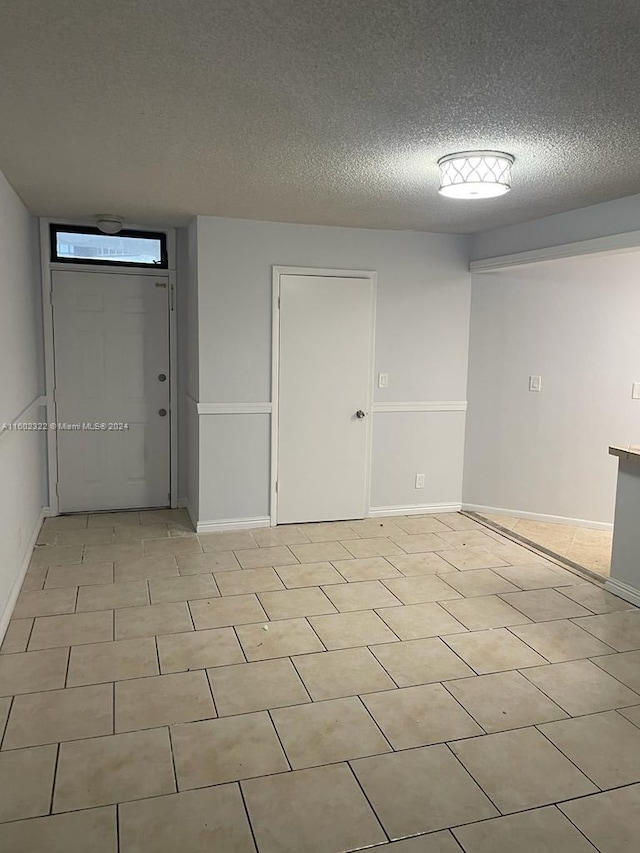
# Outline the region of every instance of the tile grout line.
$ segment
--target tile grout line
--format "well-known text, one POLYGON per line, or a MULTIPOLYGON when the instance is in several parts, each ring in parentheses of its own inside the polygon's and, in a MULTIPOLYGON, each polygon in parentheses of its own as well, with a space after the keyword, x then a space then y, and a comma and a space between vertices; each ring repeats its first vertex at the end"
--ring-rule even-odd
POLYGON ((615 713, 619 714, 622 718, 629 722, 637 728, 640 729, 640 718, 637 723, 627 717, 622 713, 622 710, 627 710, 627 708, 634 709, 632 708, 640 707, 640 705, 635 705, 631 706, 627 706, 621 709, 616 707, 615 713))
MULTIPOLYGON (((352 762, 360 759, 352 759, 343 763, 348 768, 360 791, 381 829, 388 842, 392 842, 391 836, 384 825, 382 820, 366 792, 358 776, 353 767, 352 762)), ((331 765, 322 765, 326 767, 331 765)))
MULTIPOLYGON (((437 636, 455 656, 473 672, 475 676, 480 676, 492 673, 480 673, 469 663, 464 659, 460 653, 447 642, 447 636, 451 636, 455 637, 460 636, 463 632, 457 634, 439 635, 437 636)), ((466 634, 471 634, 475 632, 467 630, 466 634)), ((483 630, 493 630, 491 629, 480 629, 483 630)))
POLYGON ((116 849, 115 853, 120 853, 121 849, 120 824, 120 803, 115 803, 115 812, 116 834, 116 849))
POLYGON ((70 670, 71 651, 72 647, 70 644, 67 650, 65 673, 63 688, 61 689, 68 689, 69 668, 70 670))
MULTIPOLYGON (((294 671, 294 675, 298 680, 309 699, 310 704, 314 702, 309 689, 300 674, 293 661, 292 655, 286 658, 289 662, 294 671)), ((297 703, 298 705, 309 704, 309 703, 304 702, 302 703, 297 703)), ((284 707, 295 707, 293 706, 281 706, 284 707)))
MULTIPOLYGON (((373 608, 371 611, 378 617, 397 639, 400 643, 404 641, 402 639, 397 632, 392 626, 388 624, 382 615, 377 611, 387 609, 383 607, 384 608, 373 608)), ((369 644, 372 645, 380 645, 378 644, 369 644)), ((406 604, 402 606, 407 606, 406 604)))
POLYGON ((175 789, 175 793, 181 793, 181 790, 178 785, 177 771, 172 734, 172 725, 166 725, 168 726, 158 728, 166 728, 169 743, 172 767, 174 785, 175 789))
POLYGON ((450 754, 461 768, 485 796, 489 802, 496 810, 499 816, 506 816, 497 805, 477 779, 473 775, 470 770, 466 767, 459 757, 452 748, 449 742, 445 742, 444 745, 450 754))
POLYGON ((57 783, 58 769, 60 757, 61 747, 61 743, 56 743, 56 754, 54 764, 54 770, 52 778, 52 785, 50 801, 48 815, 54 815, 53 809, 54 797, 57 783))
MULTIPOLYGON (((375 653, 370 646, 365 646, 363 647, 354 647, 357 648, 366 648, 369 653, 376 662, 391 681, 395 688, 396 689, 401 689, 401 687, 397 680, 392 676, 388 668, 384 664, 383 662, 379 660, 375 653)), ((386 692, 383 690, 379 691, 369 691, 372 692, 386 692)), ((387 645, 383 643, 384 644, 373 644, 376 645, 387 645)))
MULTIPOLYGON (((600 611, 596 611, 581 602, 574 602, 590 611, 588 616, 605 616, 620 612, 628 612, 639 609, 629 602, 624 602, 629 606, 622 608, 615 608, 611 610, 600 611)), ((568 590, 574 587, 579 586, 589 585, 608 595, 612 595, 615 599, 623 602, 624 600, 617 597, 603 588, 601 588, 595 583, 585 580, 583 584, 577 584, 560 587, 552 587, 555 591, 561 594, 570 601, 575 601, 563 591, 568 590)), ((581 617, 571 617, 572 619, 583 618, 588 618, 583 616, 581 617)))
MULTIPOLYGON (((10 699, 6 720, 2 731, 0 737, 0 749, 2 749, 2 745, 4 742, 5 737, 9 726, 9 722, 13 708, 15 696, 11 696, 10 699)), ((6 750, 1 750, 4 752, 6 750)))
MULTIPOLYGON (((551 701, 568 714, 571 719, 587 716, 597 713, 604 713, 610 710, 618 710, 618 708, 608 709, 598 711, 594 711, 581 714, 572 714, 557 700, 552 697, 540 686, 527 677, 526 670, 535 668, 537 667, 522 667, 516 670, 527 679, 527 681, 543 693, 551 701)), ((638 695, 640 701, 640 695, 634 690, 612 675, 610 676, 623 687, 638 695)), ((585 660, 594 663, 588 658, 572 661, 567 661, 554 664, 547 664, 542 666, 558 666, 564 663, 573 663, 585 660)), ((607 675, 611 674, 598 667, 599 670, 607 675)), ((622 708, 631 707, 635 707, 635 705, 623 705, 622 708)))
POLYGON ((451 828, 448 828, 446 831, 450 836, 452 838, 453 842, 456 846, 456 851, 453 853, 472 853, 472 851, 468 851, 463 845, 462 843, 457 837, 451 828))
POLYGON ((269 721, 278 741, 283 755, 288 766, 289 770, 283 772, 295 772, 290 759, 282 741, 279 730, 277 728, 270 709, 265 709, 265 712, 254 712, 257 713, 266 713, 269 719, 269 721))
MULTIPOLYGON (((504 603, 512 607, 528 619, 534 624, 540 624, 548 622, 559 621, 564 618, 569 619, 584 618, 593 615, 597 615, 588 610, 587 613, 568 617, 557 617, 538 619, 536 620, 524 612, 517 604, 513 604, 511 601, 505 600, 504 596, 517 594, 519 593, 497 593, 497 597, 501 599, 504 603)), ((551 591, 556 592, 555 588, 550 587, 539 590, 522 590, 521 593, 551 591)), ((576 602, 572 602, 578 606, 582 606, 576 602)), ((582 608, 586 610, 588 608, 582 608)))
MULTIPOLYGON (((460 700, 447 686, 447 681, 440 682, 439 682, 446 692, 457 704, 479 727, 482 731, 483 734, 471 736, 474 737, 480 737, 484 735, 490 734, 487 730, 474 715, 471 711, 466 708, 460 700)), ((448 681, 455 681, 459 679, 450 679, 448 681)), ((526 726, 522 726, 521 728, 526 728, 526 726)), ((504 731, 509 731, 513 729, 509 729, 504 731)))
MULTIPOLYGON (((245 650, 240 640, 237 630, 237 626, 233 625, 229 626, 233 632, 245 662, 249 663, 245 650)), ((215 630, 217 629, 212 629, 215 630)))
MULTIPOLYGON (((327 647, 318 633, 314 628, 308 617, 298 617, 304 619, 306 624, 318 640, 322 646, 322 650, 326 652, 329 651, 327 647)), ((308 654, 319 653, 323 653, 321 652, 311 652, 308 654)), ((278 621, 287 621, 285 620, 275 620, 278 621)), ((287 656, 292 658, 292 655, 287 656)), ((333 614, 327 614, 330 615, 335 615, 333 614)))
MULTIPOLYGON (((602 793, 604 790, 583 770, 577 765, 573 759, 569 756, 546 735, 540 728, 541 725, 546 725, 541 723, 534 726, 535 730, 539 732, 552 747, 558 752, 583 776, 596 787, 598 793, 602 793)), ((596 714, 590 714, 582 716, 596 716, 596 714)), ((558 722, 568 722, 566 721, 555 721, 558 722)), ((577 719, 572 717, 569 719, 577 719)))
MULTIPOLYGON (((572 818, 561 809, 559 803, 555 803, 554 806, 562 815, 580 834, 587 842, 593 846, 595 850, 601 851, 601 848, 597 848, 595 844, 572 819, 572 818)), ((599 796, 599 794, 591 794, 577 799, 584 799, 587 797, 599 796)), ((572 802, 570 800, 560 802, 572 802)))
POLYGON ((242 784, 243 780, 239 780, 235 782, 235 784, 239 790, 243 806, 244 812, 247 822, 254 846, 254 851, 259 851, 259 849, 254 829, 246 801, 245 794, 242 784))
MULTIPOLYGON (((397 752, 397 751, 369 708, 363 698, 363 696, 370 695, 372 694, 357 694, 355 697, 368 715, 383 738, 390 748, 390 753, 385 754, 392 754, 397 752)), ((396 695, 395 691, 381 691, 384 692, 389 692, 396 695)), ((384 753, 373 753, 379 755, 384 753)), ((352 761, 357 759, 348 759, 352 761)), ((367 758, 371 756, 363 756, 367 758)))
MULTIPOLYGON (((582 660, 590 660, 589 656, 585 657, 570 658, 565 660, 556 661, 552 661, 541 652, 536 649, 524 638, 519 636, 511 629, 518 628, 527 627, 527 622, 520 625, 503 626, 514 638, 519 640, 527 646, 534 652, 540 656, 550 665, 556 665, 564 663, 570 663, 582 660)), ((555 620, 547 620, 540 622, 531 622, 530 625, 540 625, 549 624, 552 622, 571 622, 571 619, 559 619, 555 620)), ((595 638, 583 629, 581 629, 588 637, 595 638)), ((590 657, 609 656, 607 655, 594 655, 590 657)), ((579 628, 580 626, 575 626, 579 628)))
POLYGON ((209 673, 209 668, 204 668, 204 675, 206 680, 213 705, 215 716, 211 719, 220 719, 221 717, 218 710, 214 693, 213 686, 209 673))

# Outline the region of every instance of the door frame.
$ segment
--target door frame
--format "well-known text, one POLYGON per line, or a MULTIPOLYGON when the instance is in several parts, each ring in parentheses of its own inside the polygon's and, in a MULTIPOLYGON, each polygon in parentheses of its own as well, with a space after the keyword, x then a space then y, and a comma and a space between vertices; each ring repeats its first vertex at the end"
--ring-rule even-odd
MULTIPOLYGON (((40 230, 43 336, 45 372, 46 423, 56 422, 55 387, 54 330, 52 295, 52 272, 59 271, 111 274, 156 276, 168 279, 169 285, 167 289, 170 387, 169 414, 170 419, 169 504, 170 508, 178 508, 178 397, 176 290, 176 236, 174 228, 162 228, 136 225, 127 223, 127 227, 134 230, 164 232, 167 237, 168 268, 161 269, 128 267, 120 269, 112 266, 55 262, 50 261, 50 224, 95 226, 95 221, 40 218, 39 222, 40 230)), ((48 504, 46 514, 52 516, 59 515, 58 483, 58 444, 56 430, 47 430, 46 437, 48 472, 48 504)))
POLYGON ((367 413, 368 417, 366 427, 366 460, 364 506, 364 517, 370 517, 371 495, 372 444, 372 425, 374 382, 377 287, 377 272, 372 270, 332 269, 273 265, 272 270, 272 355, 271 378, 271 448, 270 471, 270 523, 273 528, 277 525, 278 493, 277 489, 278 473, 279 407, 280 330, 280 278, 284 275, 349 278, 366 280, 370 282, 372 296, 371 325, 371 348, 369 356, 369 380, 366 398, 367 413))

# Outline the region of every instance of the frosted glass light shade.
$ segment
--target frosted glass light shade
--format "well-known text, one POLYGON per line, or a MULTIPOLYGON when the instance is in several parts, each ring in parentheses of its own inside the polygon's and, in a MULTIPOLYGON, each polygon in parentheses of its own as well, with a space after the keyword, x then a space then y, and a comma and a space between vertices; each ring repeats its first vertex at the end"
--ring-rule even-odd
POLYGON ((440 194, 451 198, 464 199, 477 199, 495 197, 507 193, 511 188, 511 168, 515 157, 506 153, 494 151, 467 151, 446 155, 438 160, 440 171, 440 194))

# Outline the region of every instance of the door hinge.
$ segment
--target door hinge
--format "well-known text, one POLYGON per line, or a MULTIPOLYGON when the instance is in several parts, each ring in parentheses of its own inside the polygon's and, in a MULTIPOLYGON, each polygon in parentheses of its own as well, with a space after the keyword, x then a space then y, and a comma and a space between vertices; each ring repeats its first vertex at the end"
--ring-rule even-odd
POLYGON ((279 487, 279 483, 277 480, 275 483, 275 492, 278 493, 279 487))
POLYGON ((279 310, 281 306, 281 298, 282 297, 278 296, 277 306, 279 310))
POLYGON ((174 286, 172 283, 170 286, 170 310, 174 312, 174 286))

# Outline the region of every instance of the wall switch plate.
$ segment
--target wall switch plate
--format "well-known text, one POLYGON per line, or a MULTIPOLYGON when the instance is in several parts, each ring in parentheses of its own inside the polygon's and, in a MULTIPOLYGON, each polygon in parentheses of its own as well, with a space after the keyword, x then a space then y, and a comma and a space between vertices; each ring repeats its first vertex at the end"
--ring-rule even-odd
POLYGON ((388 388, 388 373, 379 373, 378 378, 378 388, 388 388))
POLYGON ((425 474, 416 474, 415 483, 415 488, 417 489, 421 489, 425 487, 425 474))
POLYGON ((529 390, 533 392, 541 392, 541 376, 530 375, 529 380, 529 390))
POLYGON ((635 399, 640 400, 640 382, 634 382, 632 385, 632 399, 635 399))

